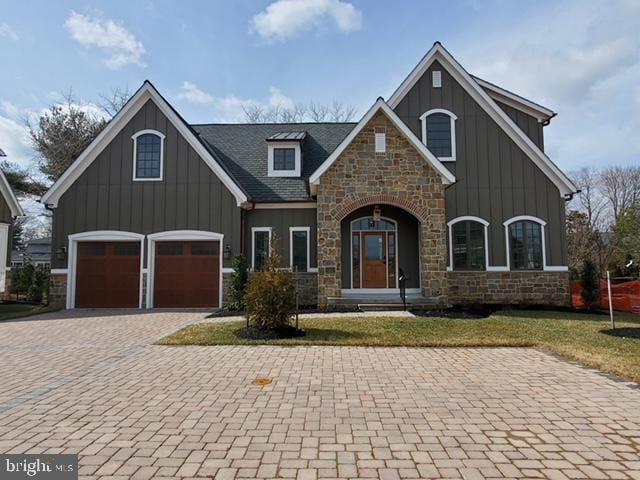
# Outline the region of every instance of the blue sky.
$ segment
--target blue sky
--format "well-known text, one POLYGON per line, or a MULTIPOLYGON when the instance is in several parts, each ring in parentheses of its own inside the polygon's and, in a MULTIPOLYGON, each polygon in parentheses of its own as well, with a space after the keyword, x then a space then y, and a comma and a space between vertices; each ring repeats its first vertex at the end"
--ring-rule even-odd
POLYGON ((640 1, 522 1, 492 0, 440 1, 284 0, 242 1, 117 1, 101 2, 71 1, 5 1, 0 8, 0 56, 2 63, 0 81, 0 145, 12 159, 26 165, 33 159, 23 124, 24 115, 33 115, 60 98, 60 92, 72 90, 83 107, 95 112, 99 95, 125 85, 132 91, 149 78, 189 122, 239 121, 242 117, 242 105, 317 101, 330 104, 334 100, 356 106, 361 116, 380 94, 387 99, 435 40, 440 40, 468 71, 548 106, 560 114, 545 131, 547 152, 565 171, 587 166, 626 165, 640 162, 640 22, 640 1))

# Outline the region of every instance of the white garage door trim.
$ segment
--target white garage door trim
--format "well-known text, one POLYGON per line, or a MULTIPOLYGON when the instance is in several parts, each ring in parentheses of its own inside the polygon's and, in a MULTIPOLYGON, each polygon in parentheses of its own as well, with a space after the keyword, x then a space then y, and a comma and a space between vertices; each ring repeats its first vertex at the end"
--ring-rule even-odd
POLYGON ((146 307, 153 308, 154 302, 155 258, 155 245, 157 241, 188 241, 217 240, 220 242, 219 247, 219 294, 218 308, 222 308, 222 292, 223 288, 222 271, 223 256, 222 258, 224 235, 220 233, 196 230, 175 230, 171 231, 160 232, 148 235, 148 265, 146 307))
POLYGON ((143 289, 142 277, 144 254, 144 235, 132 232, 105 230, 103 231, 92 231, 73 234, 68 236, 69 243, 68 248, 68 262, 67 293, 66 308, 70 309, 75 308, 75 303, 77 255, 77 248, 78 242, 85 241, 102 241, 106 242, 117 241, 140 241, 139 296, 139 308, 142 308, 142 287, 143 289))

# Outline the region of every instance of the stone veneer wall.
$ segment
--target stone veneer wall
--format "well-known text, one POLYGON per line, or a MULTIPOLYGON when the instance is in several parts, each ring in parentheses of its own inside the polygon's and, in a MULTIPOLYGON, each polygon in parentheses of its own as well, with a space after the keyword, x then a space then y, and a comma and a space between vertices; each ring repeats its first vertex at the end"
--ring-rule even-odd
POLYGON ((570 285, 570 277, 568 272, 511 272, 447 272, 449 300, 451 304, 490 304, 529 305, 571 306, 570 285))
POLYGON ((378 112, 360 132, 330 168, 321 177, 317 192, 318 264, 318 301, 320 306, 326 306, 328 297, 339 297, 341 293, 341 266, 340 221, 352 211, 363 206, 391 204, 403 208, 413 214, 420 222, 420 251, 422 296, 439 298, 446 304, 446 258, 447 252, 444 189, 441 177, 425 160, 382 112, 378 112), (374 145, 375 133, 386 133, 386 153, 375 153, 374 145))
POLYGON ((301 306, 314 306, 318 305, 318 274, 315 272, 295 272, 293 275, 293 280, 298 292, 298 304, 301 306))
POLYGON ((56 307, 66 307, 67 274, 54 274, 50 274, 49 287, 49 305, 56 307))

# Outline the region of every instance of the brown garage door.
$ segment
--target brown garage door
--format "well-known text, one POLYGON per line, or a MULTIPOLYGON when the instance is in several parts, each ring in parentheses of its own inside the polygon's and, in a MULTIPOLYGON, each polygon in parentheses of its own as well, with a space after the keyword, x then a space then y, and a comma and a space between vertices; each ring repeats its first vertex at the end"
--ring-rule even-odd
POLYGON ((220 254, 219 241, 189 241, 183 242, 168 241, 156 243, 156 249, 154 287, 154 307, 219 307, 219 296, 220 254))
POLYGON ((137 308, 139 304, 140 278, 140 242, 79 242, 77 248, 77 269, 75 306, 83 308, 109 308, 132 307, 137 308))

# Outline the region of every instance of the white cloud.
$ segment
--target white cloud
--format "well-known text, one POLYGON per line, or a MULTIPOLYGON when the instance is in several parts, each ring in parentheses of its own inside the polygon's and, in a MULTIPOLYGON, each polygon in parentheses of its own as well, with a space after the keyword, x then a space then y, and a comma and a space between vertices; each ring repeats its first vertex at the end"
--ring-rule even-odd
POLYGON ((179 99, 189 101, 187 102, 198 104, 210 104, 214 101, 214 97, 201 89, 193 83, 188 81, 184 81, 182 85, 181 92, 178 96, 179 99))
POLYGON ((359 30, 362 25, 362 13, 351 3, 340 0, 277 0, 266 7, 266 9, 253 17, 251 21, 251 30, 268 40, 277 41, 285 41, 307 30, 316 29, 324 25, 328 22, 333 22, 340 32, 349 32, 359 30))
POLYGON ((640 83, 640 39, 637 34, 640 24, 640 3, 632 1, 619 1, 613 9, 610 2, 600 1, 588 3, 566 0, 541 9, 538 14, 531 15, 493 34, 483 36, 453 52, 471 72, 555 110, 559 114, 545 130, 545 147, 551 158, 567 171, 586 165, 624 164, 638 161, 640 146, 637 140, 637 133, 640 128, 640 103, 636 97, 640 83))
POLYGON ((119 22, 110 19, 88 16, 72 11, 64 26, 74 40, 86 47, 94 47, 103 51, 107 56, 105 63, 110 69, 117 69, 129 64, 144 65, 141 59, 145 52, 145 46, 119 22))
MULTIPOLYGON (((296 103, 289 97, 284 94, 277 88, 273 86, 269 88, 269 95, 263 99, 256 99, 244 98, 231 94, 219 97, 215 97, 205 92, 201 92, 211 98, 205 103, 211 107, 212 116, 208 118, 216 122, 224 122, 228 123, 245 122, 246 120, 245 109, 261 108, 265 111, 276 108, 285 109, 293 109, 296 103)), ((188 100, 184 95, 184 91, 178 95, 178 98, 188 100)))
POLYGON ((0 24, 0 37, 5 37, 11 39, 9 40, 17 41, 19 40, 19 36, 11 26, 4 22, 0 24))

